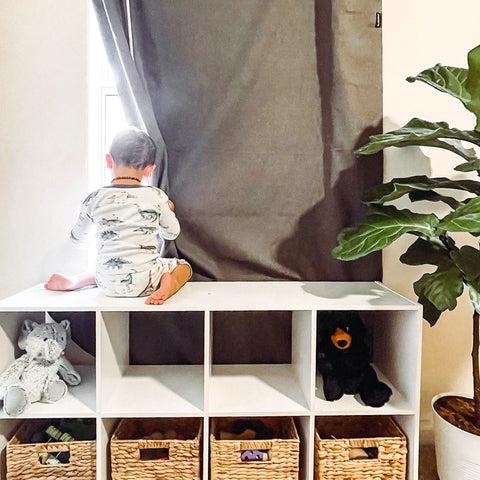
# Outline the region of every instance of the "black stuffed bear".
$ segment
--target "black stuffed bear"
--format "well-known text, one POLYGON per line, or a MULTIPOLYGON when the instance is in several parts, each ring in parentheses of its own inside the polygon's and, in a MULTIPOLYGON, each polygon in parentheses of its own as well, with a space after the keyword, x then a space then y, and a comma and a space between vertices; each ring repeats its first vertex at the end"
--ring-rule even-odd
POLYGON ((318 317, 317 342, 317 368, 323 377, 325 398, 329 401, 334 401, 339 399, 345 394, 353 395, 358 394, 365 405, 380 408, 391 398, 392 391, 388 385, 379 381, 376 372, 371 366, 372 358, 371 350, 367 342, 367 331, 358 314, 345 312, 322 312, 318 317))

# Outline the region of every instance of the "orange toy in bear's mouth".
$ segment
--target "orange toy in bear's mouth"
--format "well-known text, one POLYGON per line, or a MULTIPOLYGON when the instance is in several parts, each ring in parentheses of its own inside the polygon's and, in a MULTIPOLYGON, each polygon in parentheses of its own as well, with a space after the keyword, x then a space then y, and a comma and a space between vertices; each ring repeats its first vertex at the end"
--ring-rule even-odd
POLYGON ((352 341, 352 337, 346 332, 340 328, 337 328, 335 332, 331 337, 331 339, 335 347, 341 350, 343 350, 348 349, 351 345, 352 341))

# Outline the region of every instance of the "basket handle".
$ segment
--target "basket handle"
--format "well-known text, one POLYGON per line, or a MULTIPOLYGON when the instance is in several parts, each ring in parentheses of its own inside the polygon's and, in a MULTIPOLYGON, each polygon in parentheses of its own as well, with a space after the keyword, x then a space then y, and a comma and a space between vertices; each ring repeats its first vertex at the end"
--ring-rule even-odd
POLYGON ((176 450, 175 445, 169 442, 165 442, 159 441, 152 444, 150 440, 149 444, 140 443, 138 447, 138 460, 145 462, 164 462, 169 461, 175 458, 175 454, 176 450))
POLYGON ((72 459, 72 455, 71 450, 69 445, 65 443, 60 444, 56 443, 46 444, 37 445, 34 454, 34 461, 40 463, 44 467, 66 467, 70 464, 72 459), (69 453, 67 461, 57 464, 50 464, 46 463, 47 456, 57 454, 57 456, 63 453, 69 453))
POLYGON ((361 443, 361 445, 350 445, 347 449, 347 456, 348 460, 353 461, 371 460, 375 461, 381 460, 381 452, 378 446, 375 442, 370 442, 366 441, 361 443))
POLYGON ((241 464, 248 463, 264 463, 272 461, 273 451, 273 447, 272 442, 268 440, 258 441, 259 440, 253 441, 243 440, 238 442, 236 446, 236 450, 238 455, 238 460, 241 464), (267 460, 253 462, 242 461, 242 456, 245 452, 253 450, 263 452, 267 454, 267 460))

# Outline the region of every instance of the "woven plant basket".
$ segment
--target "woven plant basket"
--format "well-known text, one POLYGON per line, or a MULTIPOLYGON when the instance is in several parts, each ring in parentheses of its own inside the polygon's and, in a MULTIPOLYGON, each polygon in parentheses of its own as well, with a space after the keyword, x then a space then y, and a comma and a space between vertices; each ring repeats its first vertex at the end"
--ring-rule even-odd
POLYGON ((7 445, 7 480, 96 480, 96 441, 55 442, 39 444, 27 443, 35 431, 48 426, 44 421, 28 421, 21 425, 19 429, 7 445), (61 452, 70 452, 69 464, 51 465, 41 465, 40 456, 46 453, 58 453, 61 452))
POLYGON ((222 430, 229 431, 229 427, 234 420, 230 419, 212 419, 212 432, 210 437, 211 453, 211 480, 298 480, 299 470, 299 458, 300 442, 294 422, 292 418, 261 418, 263 422, 273 428, 276 437, 270 440, 253 440, 249 441, 227 440, 219 440, 219 435, 222 430), (258 450, 267 452, 269 460, 254 462, 241 462, 241 453, 246 450, 258 450))
POLYGON ((352 480, 406 480, 407 444, 404 434, 392 418, 388 417, 327 417, 317 419, 315 441, 315 480, 337 480, 341 478, 352 480), (350 459, 354 449, 362 449, 372 447, 374 459, 350 459))
POLYGON ((112 480, 200 480, 200 462, 202 422, 200 419, 190 419, 125 419, 120 422, 111 440, 111 460, 112 480), (169 430, 175 430, 177 434, 182 434, 186 440, 150 440, 144 438, 157 430, 164 433, 169 430), (162 458, 153 459, 160 451, 164 454, 162 458), (153 456, 145 455, 149 453, 153 456))

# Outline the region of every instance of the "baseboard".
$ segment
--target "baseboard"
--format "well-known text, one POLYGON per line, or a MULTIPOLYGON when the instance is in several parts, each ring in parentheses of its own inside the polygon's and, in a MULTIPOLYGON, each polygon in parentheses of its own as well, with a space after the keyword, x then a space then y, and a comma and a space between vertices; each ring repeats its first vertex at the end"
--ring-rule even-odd
POLYGON ((433 418, 430 416, 426 416, 421 419, 420 424, 420 445, 434 445, 434 437, 433 418))

